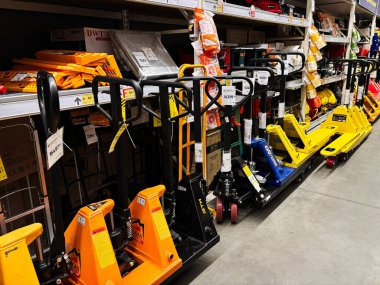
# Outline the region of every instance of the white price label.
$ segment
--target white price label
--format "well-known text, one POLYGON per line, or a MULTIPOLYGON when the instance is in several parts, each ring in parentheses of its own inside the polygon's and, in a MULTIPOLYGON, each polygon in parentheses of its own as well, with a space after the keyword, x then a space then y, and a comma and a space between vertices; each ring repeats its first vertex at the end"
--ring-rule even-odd
POLYGON ((236 90, 235 86, 222 86, 222 103, 225 105, 230 105, 232 106, 236 104, 236 90))
POLYGON ((242 94, 244 95, 248 95, 250 92, 250 84, 245 80, 243 80, 242 85, 242 94))
POLYGON ((284 118, 285 112, 285 104, 286 103, 282 102, 280 104, 279 102, 278 111, 278 117, 280 118, 284 118))
POLYGON ((354 97, 354 92, 350 92, 349 97, 349 105, 352 106, 353 105, 354 97))
POLYGON ((59 129, 58 128, 57 132, 50 136, 46 141, 46 149, 47 165, 47 169, 50 169, 63 155, 63 127, 59 129))
POLYGON ((146 57, 144 53, 142 52, 133 52, 133 54, 136 59, 141 67, 148 67, 150 66, 149 62, 146 57))
POLYGON ((251 145, 252 137, 252 120, 250 119, 244 119, 244 144, 249 145, 251 145))
POLYGON ((268 85, 268 84, 269 74, 270 76, 269 72, 265 71, 258 71, 257 76, 258 83, 261 85, 268 85))
POLYGON ((262 113, 260 111, 258 115, 259 117, 259 127, 261 130, 265 130, 267 125, 266 120, 267 116, 266 113, 262 113))
POLYGON ((364 86, 358 86, 357 97, 358 100, 361 100, 363 97, 364 90, 364 86))
POLYGON ((193 123, 194 121, 194 116, 191 114, 189 114, 187 118, 187 123, 193 123))
POLYGON ((149 48, 143 47, 142 49, 145 55, 148 59, 149 60, 153 61, 157 61, 158 59, 157 57, 151 48, 149 48))
POLYGON ((222 157, 222 161, 221 172, 230 172, 232 168, 231 163, 231 151, 225 152, 223 150, 222 157))
POLYGON ((202 143, 195 143, 195 162, 197 163, 201 163, 203 162, 202 155, 202 143))
POLYGON ((92 145, 90 144, 96 143, 98 142, 98 138, 96 132, 95 126, 92 124, 84 126, 83 127, 83 128, 85 135, 87 143, 87 145, 92 145))

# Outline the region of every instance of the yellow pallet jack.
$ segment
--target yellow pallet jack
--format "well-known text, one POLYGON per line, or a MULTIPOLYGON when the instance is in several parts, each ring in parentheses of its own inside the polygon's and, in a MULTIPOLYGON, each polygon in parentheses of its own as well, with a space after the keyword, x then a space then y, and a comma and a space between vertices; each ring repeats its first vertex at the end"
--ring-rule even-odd
POLYGON ((342 97, 342 101, 343 105, 337 107, 333 112, 321 126, 323 128, 331 126, 336 126, 338 130, 334 140, 321 151, 320 154, 326 157, 326 166, 330 168, 335 166, 339 157, 341 161, 346 161, 353 152, 363 141, 371 133, 372 129, 371 125, 368 121, 361 105, 363 102, 363 95, 366 76, 369 71, 369 62, 364 60, 341 60, 341 62, 348 62, 348 74, 345 88, 346 89, 342 97), (359 106, 353 104, 354 98, 349 98, 347 96, 354 97, 355 81, 356 76, 358 79, 358 92, 356 98, 357 103, 359 106), (358 74, 356 72, 357 63, 361 65, 361 70, 358 74))

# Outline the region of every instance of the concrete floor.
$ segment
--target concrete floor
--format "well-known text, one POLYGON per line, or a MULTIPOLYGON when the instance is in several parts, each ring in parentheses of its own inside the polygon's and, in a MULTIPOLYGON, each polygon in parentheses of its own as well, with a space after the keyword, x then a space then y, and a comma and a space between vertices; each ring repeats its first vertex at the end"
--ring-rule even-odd
POLYGON ((239 214, 240 222, 236 225, 231 225, 228 220, 222 225, 217 226, 221 239, 220 243, 195 262, 193 266, 176 279, 173 284, 190 284, 194 285, 215 284, 292 284, 314 285, 335 284, 353 285, 380 284, 380 123, 378 123, 370 136, 345 164, 340 164, 333 170, 327 169, 323 163, 317 166, 302 184, 286 190, 264 209, 242 209, 239 214))

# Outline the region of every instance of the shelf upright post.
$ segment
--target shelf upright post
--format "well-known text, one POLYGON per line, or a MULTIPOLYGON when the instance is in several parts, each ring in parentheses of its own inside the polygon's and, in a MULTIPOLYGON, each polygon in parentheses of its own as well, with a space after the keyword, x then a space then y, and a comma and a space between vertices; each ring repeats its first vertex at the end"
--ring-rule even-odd
MULTIPOLYGON (((304 39, 301 46, 305 55, 306 59, 307 58, 309 50, 309 28, 310 28, 312 24, 313 14, 315 7, 315 0, 307 0, 307 2, 305 20, 307 20, 309 24, 308 27, 305 28, 304 39)), ((301 121, 305 121, 306 113, 305 115, 306 105, 306 87, 304 84, 301 89, 301 94, 300 105, 301 109, 300 113, 301 117, 300 119, 301 121)), ((305 82, 306 73, 304 72, 303 71, 302 78, 302 82, 305 82)))

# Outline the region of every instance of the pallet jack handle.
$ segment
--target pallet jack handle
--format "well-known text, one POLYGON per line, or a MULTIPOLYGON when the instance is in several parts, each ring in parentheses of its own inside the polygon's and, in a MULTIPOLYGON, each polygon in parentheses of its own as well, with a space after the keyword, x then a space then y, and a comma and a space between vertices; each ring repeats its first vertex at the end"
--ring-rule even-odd
MULTIPOLYGON (((70 268, 70 263, 65 255, 65 245, 64 228, 62 214, 62 208, 60 192, 60 173, 58 165, 54 164, 49 171, 51 175, 52 185, 53 190, 49 195, 53 210, 55 228, 53 227, 54 238, 51 245, 49 253, 49 260, 47 264, 43 260, 39 260, 38 270, 39 272, 40 278, 51 281, 68 277, 65 270, 70 268), (55 269, 55 264, 57 263, 66 263, 65 268, 60 268, 59 274, 57 276, 52 273, 55 269)), ((57 131, 60 117, 60 107, 58 89, 53 75, 45 71, 39 71, 37 74, 37 95, 39 107, 46 137, 48 138, 57 131)), ((38 254, 40 259, 43 256, 40 251, 38 254)), ((41 251, 42 247, 38 250, 41 251)))
POLYGON ((101 82, 110 83, 110 88, 111 104, 113 102, 117 103, 120 99, 120 86, 128 86, 133 88, 135 94, 135 98, 137 106, 137 115, 127 118, 127 110, 125 107, 125 115, 124 113, 126 119, 125 123, 130 124, 141 117, 142 107, 142 102, 143 96, 142 91, 140 87, 136 81, 129 79, 111 77, 103 76, 97 76, 93 79, 92 86, 92 91, 94 96, 95 106, 111 123, 114 123, 117 118, 110 115, 100 106, 98 97, 99 89, 99 83, 101 82), (116 91, 118 92, 111 92, 116 91))
MULTIPOLYGON (((123 124, 130 124, 141 117, 142 101, 142 90, 136 81, 129 79, 109 77, 107 76, 97 76, 93 79, 92 86, 92 91, 94 96, 95 106, 110 122, 115 135, 123 124), (127 108, 124 108, 124 118, 122 112, 122 106, 120 90, 120 86, 128 86, 133 88, 135 95, 137 107, 137 114, 127 119, 127 108), (98 86, 100 82, 108 83, 110 87, 111 109, 111 114, 108 114, 100 105, 98 96, 99 90, 98 86)), ((127 167, 125 159, 127 155, 126 150, 127 137, 124 132, 119 138, 119 140, 115 147, 116 167, 118 171, 117 180, 117 188, 116 211, 120 211, 122 234, 128 231, 128 224, 131 218, 131 214, 129 208, 128 183, 126 174, 124 173, 127 167)), ((123 247, 124 240, 121 239, 117 241, 117 248, 119 249, 123 247)), ((113 217, 113 212, 111 215, 111 221, 113 217)), ((112 233, 114 232, 114 228, 112 228, 112 233)))

